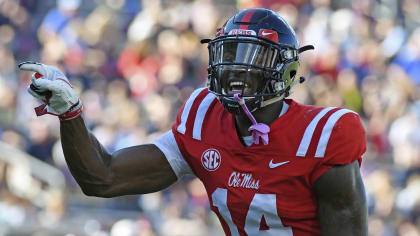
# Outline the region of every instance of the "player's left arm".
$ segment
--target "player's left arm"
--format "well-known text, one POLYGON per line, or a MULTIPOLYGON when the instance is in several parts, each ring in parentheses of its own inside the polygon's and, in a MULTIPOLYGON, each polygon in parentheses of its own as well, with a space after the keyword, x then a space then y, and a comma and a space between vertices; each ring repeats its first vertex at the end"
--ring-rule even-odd
POLYGON ((329 236, 335 235, 346 236, 367 236, 367 206, 364 185, 360 173, 360 166, 362 162, 362 156, 366 149, 366 133, 359 116, 355 113, 349 112, 342 116, 334 125, 326 128, 332 128, 331 135, 326 144, 326 151, 322 157, 318 159, 320 164, 315 168, 313 182, 315 193, 318 199, 318 214, 321 226, 322 236, 329 236))
POLYGON ((368 215, 365 191, 363 182, 360 174, 358 161, 357 160, 350 164, 334 166, 328 170, 315 181, 314 186, 316 195, 318 199, 318 214, 321 226, 322 236, 334 236, 338 235, 347 236, 363 236, 367 235, 367 219, 368 215))

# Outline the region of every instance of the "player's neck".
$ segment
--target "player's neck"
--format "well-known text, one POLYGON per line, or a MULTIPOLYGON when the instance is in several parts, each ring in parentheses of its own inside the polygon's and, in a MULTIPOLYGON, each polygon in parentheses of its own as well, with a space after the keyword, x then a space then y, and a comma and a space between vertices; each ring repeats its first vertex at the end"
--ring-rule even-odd
MULTIPOLYGON (((263 123, 269 125, 276 120, 279 116, 282 110, 283 105, 283 101, 279 101, 265 107, 261 108, 254 112, 252 114, 258 123, 263 123)), ((243 113, 240 114, 235 116, 236 129, 237 129, 238 134, 242 137, 251 135, 251 132, 248 131, 248 129, 252 124, 252 123, 248 117, 243 113)))

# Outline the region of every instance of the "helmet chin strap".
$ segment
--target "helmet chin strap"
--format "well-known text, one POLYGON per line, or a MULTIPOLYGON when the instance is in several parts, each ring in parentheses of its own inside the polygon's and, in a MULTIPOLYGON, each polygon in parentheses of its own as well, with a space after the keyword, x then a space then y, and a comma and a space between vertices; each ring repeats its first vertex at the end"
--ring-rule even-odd
POLYGON ((269 140, 268 134, 270 130, 269 126, 263 123, 257 123, 256 119, 254 117, 248 109, 243 98, 240 97, 239 93, 235 93, 234 95, 234 99, 238 102, 245 113, 251 121, 253 124, 247 130, 252 132, 253 143, 258 144, 259 144, 259 140, 261 136, 263 144, 266 145, 268 144, 269 140))
POLYGON ((267 106, 283 99, 284 99, 285 95, 283 93, 281 96, 275 97, 271 99, 267 100, 263 100, 261 104, 260 108, 267 106))
MULTIPOLYGON (((283 94, 277 97, 272 98, 267 100, 263 100, 261 103, 260 109, 261 108, 267 106, 276 102, 284 99, 286 95, 284 92, 283 94)), ((302 83, 306 80, 302 77, 298 80, 300 81, 294 80, 293 80, 289 87, 290 87, 290 91, 297 83, 302 83)))

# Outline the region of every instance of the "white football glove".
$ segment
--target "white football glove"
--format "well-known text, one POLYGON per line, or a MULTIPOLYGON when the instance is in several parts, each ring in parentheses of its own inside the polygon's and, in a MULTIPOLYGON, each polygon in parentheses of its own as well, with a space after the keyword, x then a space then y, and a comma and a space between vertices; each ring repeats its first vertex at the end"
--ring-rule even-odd
POLYGON ((44 102, 44 104, 35 108, 35 112, 39 116, 46 114, 54 115, 59 117, 63 120, 71 119, 76 117, 82 112, 82 102, 64 74, 58 69, 56 67, 50 66, 35 62, 24 62, 19 64, 19 69, 26 71, 36 72, 31 77, 32 84, 28 88, 29 93, 36 98, 44 102))

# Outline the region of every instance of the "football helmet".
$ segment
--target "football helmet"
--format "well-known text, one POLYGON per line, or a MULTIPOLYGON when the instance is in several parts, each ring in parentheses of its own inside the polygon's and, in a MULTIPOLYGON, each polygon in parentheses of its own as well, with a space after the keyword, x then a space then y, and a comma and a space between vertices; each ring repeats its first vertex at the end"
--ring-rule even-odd
MULTIPOLYGON (((296 84, 295 79, 299 65, 299 53, 315 48, 310 45, 299 48, 298 40, 294 31, 288 23, 278 14, 270 10, 261 8, 249 8, 241 11, 226 21, 223 27, 218 29, 214 39, 202 39, 201 43, 208 43, 209 59, 207 85, 210 91, 217 96, 227 111, 237 115, 242 110, 237 100, 234 99, 234 94, 238 94, 243 98, 250 112, 280 100, 289 95, 292 87, 296 84)), ((298 82, 303 82, 303 76, 298 82)))

